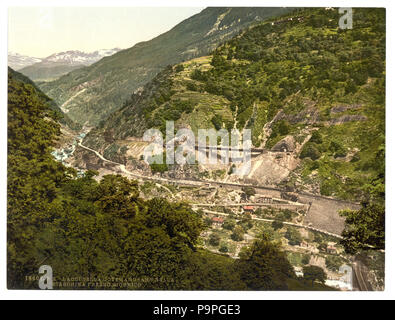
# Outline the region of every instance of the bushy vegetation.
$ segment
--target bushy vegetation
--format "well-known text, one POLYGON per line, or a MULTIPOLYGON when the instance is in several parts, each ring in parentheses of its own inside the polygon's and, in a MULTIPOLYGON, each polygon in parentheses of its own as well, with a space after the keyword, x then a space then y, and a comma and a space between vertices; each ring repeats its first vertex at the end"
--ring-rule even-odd
POLYGON ((315 160, 319 159, 321 157, 321 153, 320 152, 314 143, 309 142, 305 144, 300 155, 300 157, 301 159, 308 158, 315 160))
POLYGON ((359 210, 345 210, 340 213, 346 218, 346 227, 342 235, 343 239, 341 242, 347 253, 354 254, 359 251, 372 249, 377 250, 385 250, 385 209, 383 203, 366 203, 368 202, 362 204, 362 208, 359 210))
POLYGON ((304 280, 307 281, 311 281, 312 286, 314 286, 314 283, 317 282, 323 284, 324 284, 327 278, 327 276, 324 270, 321 268, 317 266, 305 266, 304 268, 303 266, 304 280))
POLYGON ((330 255, 326 257, 326 267, 330 270, 336 272, 338 272, 340 267, 344 264, 344 262, 342 258, 338 256, 334 256, 330 255))
POLYGON ((284 236, 288 241, 290 245, 295 246, 300 245, 303 240, 303 239, 298 229, 292 227, 288 227, 286 232, 284 236))
POLYGON ((152 172, 153 173, 163 173, 169 170, 169 166, 168 165, 166 162, 166 153, 163 153, 161 156, 162 161, 161 162, 163 163, 154 162, 153 163, 151 159, 150 167, 152 172))
POLYGON ((268 241, 268 237, 263 237, 263 239, 255 241, 251 247, 241 252, 239 261, 238 259, 235 264, 242 280, 250 288, 254 290, 285 290, 289 288, 285 284, 288 279, 293 277, 292 267, 286 257, 285 253, 279 250, 279 244, 274 244, 268 241), (263 279, 271 279, 268 281, 263 279))

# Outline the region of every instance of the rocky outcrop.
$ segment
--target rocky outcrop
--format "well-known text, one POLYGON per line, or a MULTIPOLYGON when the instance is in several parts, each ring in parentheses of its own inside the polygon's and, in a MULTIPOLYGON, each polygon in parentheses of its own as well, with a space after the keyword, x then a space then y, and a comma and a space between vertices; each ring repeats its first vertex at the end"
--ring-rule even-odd
POLYGON ((276 144, 271 150, 275 152, 293 152, 295 149, 295 140, 293 136, 287 136, 276 144))
POLYGON ((337 125, 342 124, 348 122, 362 121, 366 121, 367 119, 367 117, 363 115, 345 115, 338 118, 334 119, 333 119, 329 121, 329 125, 337 125))
POLYGON ((295 112, 291 111, 286 108, 279 114, 278 113, 277 118, 275 121, 284 120, 288 121, 291 124, 315 124, 320 122, 320 116, 319 109, 316 102, 312 100, 308 99, 303 99, 303 108, 299 112, 295 112))
POLYGON ((334 114, 340 113, 344 112, 348 110, 354 110, 362 108, 362 104, 353 104, 349 105, 341 105, 335 106, 331 109, 331 113, 334 114))

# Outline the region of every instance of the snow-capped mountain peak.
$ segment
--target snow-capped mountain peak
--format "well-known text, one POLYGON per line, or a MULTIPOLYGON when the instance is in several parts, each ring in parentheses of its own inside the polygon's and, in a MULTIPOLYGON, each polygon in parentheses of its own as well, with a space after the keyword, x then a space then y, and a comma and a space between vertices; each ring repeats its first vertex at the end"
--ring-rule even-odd
POLYGON ((28 56, 13 52, 9 52, 8 55, 8 65, 15 70, 19 70, 25 67, 42 61, 42 59, 28 56))
POLYGON ((45 63, 52 63, 50 62, 62 63, 72 65, 89 65, 103 58, 103 57, 112 55, 121 50, 121 49, 117 48, 112 49, 103 49, 88 53, 77 50, 74 50, 63 52, 53 54, 46 58, 41 62, 45 63))
POLYGON ((47 66, 54 63, 58 65, 59 64, 67 65, 71 66, 86 65, 86 66, 94 63, 98 61, 104 57, 112 55, 116 53, 122 49, 119 48, 115 48, 111 49, 103 49, 97 50, 93 52, 88 53, 78 50, 71 50, 63 52, 53 54, 45 58, 40 58, 32 57, 13 52, 8 52, 8 65, 15 70, 20 70, 26 67, 31 66, 35 64, 40 63, 47 66))

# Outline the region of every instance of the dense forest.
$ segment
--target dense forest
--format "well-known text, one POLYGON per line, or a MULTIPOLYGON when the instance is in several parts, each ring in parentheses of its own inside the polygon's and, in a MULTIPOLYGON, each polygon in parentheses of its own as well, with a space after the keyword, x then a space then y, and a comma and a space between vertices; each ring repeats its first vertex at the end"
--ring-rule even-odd
MULTIPOLYGON (((80 177, 74 169, 65 167, 53 159, 50 153, 60 130, 50 106, 33 85, 21 82, 13 71, 9 69, 8 88, 8 208, 7 216, 8 289, 37 289, 37 281, 28 281, 28 276, 37 276, 39 267, 44 264, 52 266, 55 279, 86 278, 96 278, 95 284, 87 284, 80 288, 123 289, 237 290, 255 290, 318 289, 327 288, 322 285, 311 286, 310 282, 298 280, 279 243, 272 242, 264 235, 243 251, 238 260, 208 252, 199 246, 198 239, 205 226, 200 216, 183 203, 172 203, 160 198, 144 200, 139 197, 139 188, 137 183, 119 175, 108 175, 98 182, 94 179, 96 172, 88 171, 80 177), (102 287, 97 284, 98 279, 129 279, 102 287)), ((62 282, 55 282, 55 289, 77 289, 62 286, 62 282)))

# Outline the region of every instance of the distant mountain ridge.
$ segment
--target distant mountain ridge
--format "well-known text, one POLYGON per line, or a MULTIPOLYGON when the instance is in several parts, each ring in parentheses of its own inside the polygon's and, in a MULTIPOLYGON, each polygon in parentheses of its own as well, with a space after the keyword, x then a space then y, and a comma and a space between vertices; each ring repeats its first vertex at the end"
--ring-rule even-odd
POLYGON ((13 52, 9 52, 8 55, 8 66, 12 68, 14 70, 19 70, 23 68, 34 64, 42 61, 42 59, 40 58, 28 56, 13 52))
POLYGON ((119 48, 115 48, 111 49, 103 49, 88 53, 78 50, 71 50, 54 54, 42 59, 23 56, 16 54, 9 54, 9 63, 10 67, 14 66, 19 64, 19 69, 17 70, 35 81, 43 81, 54 80, 67 73, 81 67, 90 65, 98 61, 104 57, 109 56, 118 52, 122 49, 119 48))
POLYGON ((115 48, 111 49, 107 49, 97 50, 93 52, 87 53, 82 51, 76 50, 72 50, 64 52, 56 53, 49 56, 41 61, 43 63, 62 62, 71 65, 89 65, 96 62, 104 57, 109 56, 118 52, 122 49, 119 48, 115 48))
POLYGON ((96 125, 106 118, 114 111, 120 108, 127 99, 138 89, 154 78, 166 66, 209 54, 220 44, 236 35, 255 23, 289 12, 293 8, 217 8, 206 8, 200 13, 185 20, 169 31, 149 41, 144 42, 105 58, 88 67, 76 70, 54 81, 40 84, 42 90, 56 101, 68 114, 74 121, 96 125))

